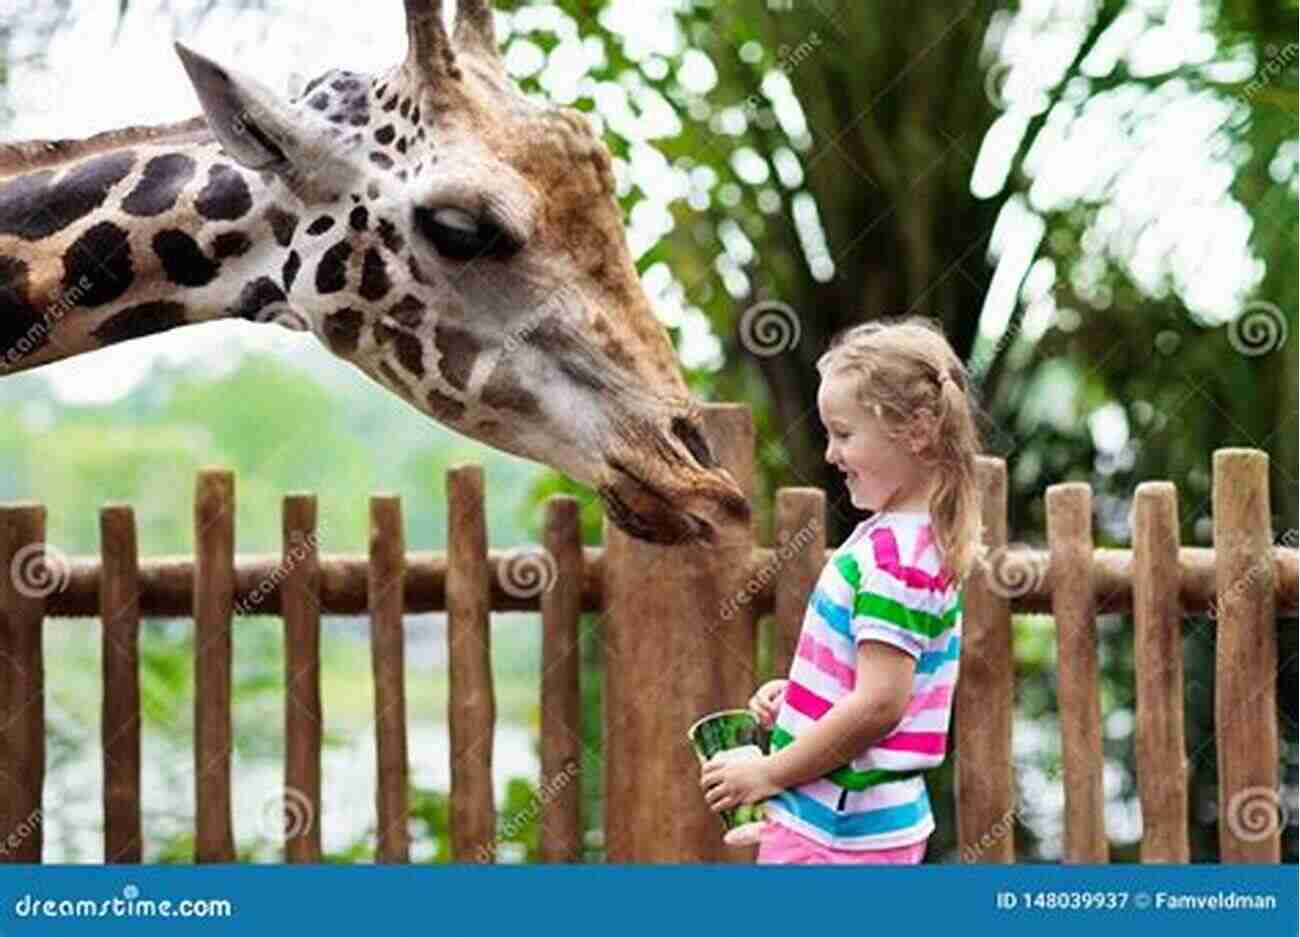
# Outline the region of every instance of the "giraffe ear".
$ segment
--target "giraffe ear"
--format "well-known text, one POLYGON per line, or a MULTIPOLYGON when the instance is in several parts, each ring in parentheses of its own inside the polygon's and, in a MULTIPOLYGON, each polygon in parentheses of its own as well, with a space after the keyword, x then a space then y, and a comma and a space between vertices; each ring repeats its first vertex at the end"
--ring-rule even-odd
POLYGON ((245 167, 255 170, 269 170, 283 173, 310 164, 312 152, 320 150, 325 135, 323 127, 312 127, 310 117, 292 113, 288 105, 273 92, 255 80, 237 73, 176 42, 175 48, 194 86, 210 127, 225 151, 245 167))

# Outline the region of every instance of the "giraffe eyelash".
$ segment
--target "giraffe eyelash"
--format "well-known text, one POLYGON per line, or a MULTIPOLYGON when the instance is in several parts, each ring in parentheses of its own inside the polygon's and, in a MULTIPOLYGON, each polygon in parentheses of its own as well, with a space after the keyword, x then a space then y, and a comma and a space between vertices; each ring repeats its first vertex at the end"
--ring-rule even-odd
POLYGON ((480 218, 476 219, 462 210, 446 207, 435 209, 419 206, 414 209, 414 225, 444 258, 457 261, 467 261, 486 256, 507 260, 523 246, 511 238, 500 226, 480 218))

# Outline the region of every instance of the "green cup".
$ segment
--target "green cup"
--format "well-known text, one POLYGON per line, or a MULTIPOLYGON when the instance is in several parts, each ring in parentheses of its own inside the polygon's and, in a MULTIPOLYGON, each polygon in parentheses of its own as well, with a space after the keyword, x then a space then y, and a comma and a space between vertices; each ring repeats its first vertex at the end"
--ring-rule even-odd
MULTIPOLYGON (((688 736, 692 746, 702 764, 716 757, 727 760, 755 757, 765 754, 763 744, 765 736, 756 717, 748 710, 734 709, 712 713, 701 718, 690 727, 688 736)), ((742 805, 721 811, 719 815, 724 828, 723 843, 735 846, 757 844, 764 819, 763 802, 753 804, 742 805)))

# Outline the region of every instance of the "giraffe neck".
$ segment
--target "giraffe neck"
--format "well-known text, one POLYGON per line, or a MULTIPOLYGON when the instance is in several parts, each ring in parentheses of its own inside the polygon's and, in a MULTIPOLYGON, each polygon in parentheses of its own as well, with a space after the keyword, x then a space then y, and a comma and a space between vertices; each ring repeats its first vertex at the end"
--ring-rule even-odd
POLYGON ((180 326, 229 317, 263 322, 287 311, 286 296, 297 271, 290 246, 299 218, 276 202, 261 174, 242 168, 222 152, 201 117, 181 124, 118 131, 81 141, 39 142, 0 146, 0 376, 180 326))

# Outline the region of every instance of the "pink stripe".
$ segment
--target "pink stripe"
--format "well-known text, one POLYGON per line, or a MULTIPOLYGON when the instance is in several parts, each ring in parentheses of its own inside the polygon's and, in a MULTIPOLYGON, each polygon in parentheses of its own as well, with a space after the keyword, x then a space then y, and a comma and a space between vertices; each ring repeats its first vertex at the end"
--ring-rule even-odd
POLYGON ((877 743, 876 747, 893 750, 897 750, 929 755, 941 755, 945 753, 946 732, 898 732, 877 743))
POLYGON ((869 536, 873 543, 875 565, 910 587, 935 591, 944 591, 946 584, 946 576, 934 576, 915 566, 905 566, 900 561, 897 542, 891 529, 879 528, 870 531, 869 536))
POLYGON ((812 719, 818 719, 831 708, 832 704, 795 681, 791 680, 787 686, 784 699, 795 710, 812 719))
POLYGON ((946 708, 951 700, 953 684, 945 684, 936 687, 921 695, 912 698, 905 713, 905 718, 929 709, 946 708))
POLYGON ((833 678, 845 689, 852 690, 855 685, 856 676, 855 669, 839 660, 828 646, 820 643, 810 634, 805 632, 801 637, 798 649, 798 656, 807 660, 819 670, 833 678))

